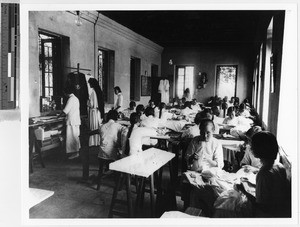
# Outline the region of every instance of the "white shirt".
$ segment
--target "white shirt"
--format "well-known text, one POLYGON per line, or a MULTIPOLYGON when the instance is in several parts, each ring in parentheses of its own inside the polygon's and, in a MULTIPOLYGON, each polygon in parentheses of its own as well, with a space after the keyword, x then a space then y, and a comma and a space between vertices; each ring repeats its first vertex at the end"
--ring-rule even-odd
POLYGON ((212 167, 206 160, 206 158, 208 158, 212 160, 217 162, 217 167, 221 169, 222 169, 224 165, 223 156, 223 151, 222 146, 217 139, 213 138, 209 139, 211 140, 207 142, 206 141, 202 141, 200 136, 198 136, 193 139, 188 147, 186 155, 187 155, 187 158, 195 153, 199 154, 198 155, 198 160, 195 160, 193 165, 197 165, 201 168, 200 169, 204 170, 208 169, 212 167))
POLYGON ((162 122, 164 121, 158 118, 156 118, 151 115, 145 118, 145 119, 141 121, 141 125, 142 127, 157 128, 160 126, 163 126, 162 122))
POLYGON ((67 116, 66 124, 69 125, 81 125, 80 114, 80 105, 79 100, 74 94, 70 94, 69 98, 65 107, 63 110, 63 111, 67 116))
POLYGON ((122 105, 123 107, 123 96, 121 92, 117 94, 117 98, 115 103, 114 108, 117 108, 119 105, 120 107, 117 111, 119 112, 123 110, 122 105))
POLYGON ((109 120, 107 123, 103 124, 100 128, 100 150, 98 156, 100 158, 109 159, 113 159, 113 160, 117 159, 117 155, 120 149, 121 150, 125 145, 123 144, 127 141, 121 141, 122 135, 122 131, 127 129, 123 126, 121 124, 117 123, 113 120, 109 120))
POLYGON ((130 138, 129 137, 130 155, 143 151, 142 150, 142 145, 145 144, 150 144, 150 136, 154 136, 158 134, 154 128, 144 127, 140 127, 134 126, 130 138))

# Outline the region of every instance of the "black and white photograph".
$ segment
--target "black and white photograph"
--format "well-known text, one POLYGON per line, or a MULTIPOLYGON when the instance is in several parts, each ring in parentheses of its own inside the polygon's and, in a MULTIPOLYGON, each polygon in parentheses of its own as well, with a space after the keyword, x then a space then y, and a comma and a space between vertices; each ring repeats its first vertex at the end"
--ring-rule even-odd
MULTIPOLYGON (((299 224, 298 177, 298 83, 297 78, 298 24, 296 3, 234 4, 230 3, 160 4, 90 4, 42 3, 22 2, 1 2, 0 135, 7 153, 16 153, 4 159, 6 163, 2 172, 5 204, 18 204, 16 225, 126 225, 130 224, 165 225, 233 225, 295 225, 299 224), (17 196, 5 196, 9 191, 15 192, 17 196)), ((3 219, 3 223, 9 223, 14 209, 11 205, 10 216, 3 219)))

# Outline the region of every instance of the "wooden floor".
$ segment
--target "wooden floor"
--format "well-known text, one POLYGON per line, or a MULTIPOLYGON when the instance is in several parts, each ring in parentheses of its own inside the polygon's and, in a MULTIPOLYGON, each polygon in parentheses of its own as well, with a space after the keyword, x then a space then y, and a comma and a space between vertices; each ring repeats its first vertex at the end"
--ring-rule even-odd
MULTIPOLYGON (((37 159, 34 163, 33 173, 29 175, 29 187, 49 190, 54 191, 54 195, 29 210, 29 218, 107 218, 112 196, 113 190, 115 183, 115 173, 108 171, 103 179, 103 183, 99 191, 96 190, 96 182, 91 179, 97 175, 98 168, 97 157, 97 151, 90 151, 90 158, 91 162, 90 169, 90 180, 86 183, 81 182, 82 176, 82 165, 80 159, 70 160, 66 160, 63 154, 58 150, 44 157, 45 168, 42 168, 37 159)), ((150 199, 148 193, 146 193, 143 207, 139 209, 135 216, 141 218, 145 218, 150 217, 150 199)), ((177 210, 183 211, 183 203, 180 196, 180 188, 178 183, 178 190, 176 198, 177 210)), ((163 176, 164 188, 167 188, 169 180, 166 167, 163 176)), ((118 197, 126 202, 126 191, 119 191, 118 197)), ((133 196, 133 203, 136 197, 134 184, 131 188, 133 196)), ((126 212, 128 207, 120 205, 117 209, 126 212)), ((160 213, 172 209, 165 206, 160 208, 160 213)))

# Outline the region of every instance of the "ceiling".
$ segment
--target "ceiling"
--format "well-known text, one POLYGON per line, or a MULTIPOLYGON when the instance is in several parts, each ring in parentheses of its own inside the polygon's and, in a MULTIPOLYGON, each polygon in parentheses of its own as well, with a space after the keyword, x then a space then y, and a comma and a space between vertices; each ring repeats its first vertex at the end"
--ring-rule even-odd
POLYGON ((97 11, 102 14, 143 36, 164 47, 183 46, 194 46, 211 43, 215 44, 220 43, 236 44, 239 43, 253 43, 256 39, 260 31, 265 31, 265 29, 268 25, 273 14, 274 15, 280 11, 97 11))

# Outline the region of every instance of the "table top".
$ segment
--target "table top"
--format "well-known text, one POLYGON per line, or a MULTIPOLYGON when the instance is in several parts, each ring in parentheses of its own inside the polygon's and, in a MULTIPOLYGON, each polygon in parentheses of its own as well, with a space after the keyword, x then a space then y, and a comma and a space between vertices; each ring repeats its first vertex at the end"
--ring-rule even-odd
POLYGON ((65 120, 65 117, 61 117, 57 118, 56 116, 46 116, 44 117, 39 117, 31 118, 31 121, 33 121, 29 123, 29 127, 33 127, 40 126, 46 124, 50 124, 60 122, 65 120))
POLYGON ((112 163, 109 164, 109 169, 125 173, 127 173, 144 177, 148 177, 152 174, 157 170, 159 169, 173 158, 175 157, 175 154, 162 150, 155 148, 151 148, 141 152, 139 152, 135 154, 116 161, 112 163))
POLYGON ((29 208, 30 208, 36 205, 50 197, 54 194, 54 191, 52 191, 41 189, 33 188, 29 188, 28 198, 29 204, 29 208))
POLYGON ((167 211, 163 213, 163 215, 159 218, 197 218, 197 216, 190 215, 179 211, 167 211))

